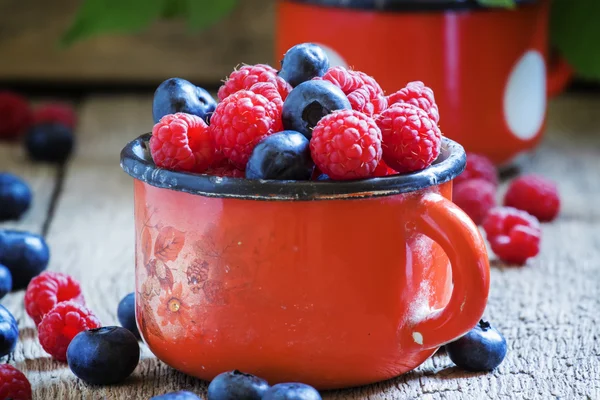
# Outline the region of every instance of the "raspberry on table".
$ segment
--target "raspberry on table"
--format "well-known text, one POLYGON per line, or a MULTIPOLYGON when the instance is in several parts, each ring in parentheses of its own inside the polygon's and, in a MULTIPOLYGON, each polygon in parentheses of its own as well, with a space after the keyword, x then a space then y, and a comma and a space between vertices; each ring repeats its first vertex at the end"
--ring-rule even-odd
POLYGON ((363 178, 372 176, 382 157, 381 140, 381 133, 374 120, 366 115, 354 110, 338 110, 322 118, 314 128, 310 144, 312 158, 319 169, 333 179, 344 180, 363 178))
POLYGON ((262 139, 271 134, 282 130, 281 111, 263 96, 247 90, 240 90, 219 103, 211 118, 210 128, 217 150, 227 157, 236 167, 243 170, 254 148, 262 139))
POLYGON ((0 364, 0 399, 23 400, 32 400, 32 391, 30 383, 24 374, 13 366, 9 364, 0 364))
POLYGON ((539 252, 540 247, 541 231, 538 219, 524 211, 511 207, 495 207, 489 211, 483 223, 483 227, 492 250, 498 257, 501 261, 518 265, 523 265, 530 258, 536 256, 539 252))
POLYGON ((537 174, 528 174, 514 179, 510 184, 505 195, 504 201, 504 205, 516 208, 527 212, 538 218, 541 222, 548 222, 554 220, 558 215, 560 208, 560 199, 557 187, 555 183, 537 174))
POLYGON ((73 301, 60 302, 50 311, 44 316, 41 322, 38 326, 39 340, 42 348, 54 358, 60 361, 67 361, 66 353, 68 346, 72 340, 79 332, 100 327, 100 322, 94 314, 89 309, 82 305, 73 301))
POLYGON ((28 101, 23 97, 15 93, 7 91, 0 91, 0 138, 5 138, 12 139, 17 137, 24 133, 30 127, 32 120, 32 112, 28 101))
POLYGON ((489 210, 496 206, 496 187, 489 182, 483 179, 473 179, 454 185, 452 201, 456 204, 478 225, 482 223, 486 216, 489 210))
POLYGON ((498 172, 493 162, 485 156, 477 153, 467 152, 466 155, 466 165, 464 171, 454 179, 454 183, 457 184, 473 179, 483 179, 498 187, 498 172))
POLYGON ((408 83, 405 87, 387 97, 389 107, 391 105, 401 103, 408 103, 416 106, 425 111, 437 126, 440 120, 438 107, 435 101, 433 90, 420 81, 414 81, 408 83))
POLYGON ((72 129, 74 129, 77 123, 77 116, 72 107, 66 104, 58 103, 49 103, 36 108, 33 112, 33 124, 58 123, 72 129))
POLYGON ((37 326, 40 323, 45 314, 54 308, 58 303, 71 300, 80 304, 85 304, 79 283, 72 277, 64 273, 49 271, 45 271, 31 280, 26 291, 24 300, 27 313, 34 321, 37 326))
POLYGON ((160 167, 179 171, 198 172, 203 172, 211 165, 215 157, 215 146, 207 125, 202 118, 195 115, 180 113, 165 115, 153 128, 152 135, 149 142, 151 155, 156 165, 160 167))
POLYGON ((383 158, 390 167, 401 173, 417 171, 427 168, 440 154, 442 134, 437 125, 423 110, 411 104, 401 103, 387 109, 375 119, 381 131, 383 140, 383 158))
POLYGON ((241 90, 249 90, 256 82, 269 82, 275 85, 283 101, 292 89, 291 85, 282 78, 277 75, 277 70, 266 64, 257 64, 255 65, 245 65, 238 69, 233 71, 218 90, 218 96, 219 102, 223 101, 228 96, 241 90))

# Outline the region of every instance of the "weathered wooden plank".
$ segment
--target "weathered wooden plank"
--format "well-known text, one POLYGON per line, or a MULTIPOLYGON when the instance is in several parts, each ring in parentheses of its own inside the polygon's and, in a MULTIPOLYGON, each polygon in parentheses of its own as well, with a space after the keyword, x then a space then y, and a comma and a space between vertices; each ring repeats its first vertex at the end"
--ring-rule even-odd
POLYGON ((81 0, 54 0, 50 2, 41 2, 33 0, 5 0, 0 3, 0 80, 25 80, 29 79, 77 82, 101 81, 120 81, 128 83, 159 82, 168 77, 175 75, 201 83, 213 84, 223 79, 237 65, 242 62, 250 63, 271 62, 273 51, 274 0, 241 0, 232 14, 203 32, 191 33, 183 20, 157 22, 144 32, 134 35, 109 35, 84 41, 67 49, 59 48, 58 39, 68 27, 81 0))
MULTIPOLYGON (((598 179, 600 149, 598 102, 579 98, 565 97, 551 104, 553 113, 546 142, 527 166, 527 171, 537 171, 557 180, 564 199, 563 215, 556 223, 543 225, 543 253, 529 265, 521 268, 501 267, 494 261, 490 300, 486 314, 508 338, 510 349, 506 360, 497 371, 487 374, 466 374, 453 367, 446 355, 438 354, 416 370, 394 380, 356 389, 327 393, 325 399, 475 399, 600 398, 600 331, 595 322, 600 303, 600 271, 597 267, 600 256, 600 238, 597 233, 598 213, 592 200, 600 193, 598 179)), ((47 239, 54 253, 50 268, 67 272, 81 280, 88 303, 106 325, 116 323, 115 310, 120 297, 133 289, 133 228, 131 179, 119 170, 118 154, 123 144, 135 136, 150 129, 150 99, 146 97, 106 97, 87 100, 81 110, 81 145, 66 177, 63 194, 47 239)), ((134 376, 123 385, 106 388, 90 388, 79 382, 64 365, 51 361, 36 344, 35 331, 28 327, 22 331, 22 341, 16 354, 18 366, 25 370, 34 387, 36 398, 88 399, 109 398, 143 399, 172 390, 188 389, 204 395, 206 384, 170 369, 146 352, 134 376)))

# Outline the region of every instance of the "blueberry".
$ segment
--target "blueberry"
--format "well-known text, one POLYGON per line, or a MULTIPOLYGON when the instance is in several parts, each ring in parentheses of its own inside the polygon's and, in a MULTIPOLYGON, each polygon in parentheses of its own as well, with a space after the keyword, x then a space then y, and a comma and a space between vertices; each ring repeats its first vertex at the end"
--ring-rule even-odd
POLYGON ((281 383, 273 386, 266 392, 262 399, 265 400, 320 400, 322 399, 318 391, 312 387, 308 385, 300 383, 281 383))
POLYGON ((255 376, 235 370, 220 374, 213 379, 208 387, 208 400, 261 400, 269 388, 268 383, 264 380, 255 376))
POLYGON ((135 293, 132 292, 125 296, 119 303, 117 313, 120 324, 134 334, 138 340, 142 338, 141 337, 136 323, 135 312, 135 293))
POLYGON ((77 377, 87 383, 95 385, 108 385, 118 383, 129 377, 138 364, 140 356, 140 349, 136 338, 130 331, 124 328, 115 326, 109 326, 80 332, 74 337, 67 349, 67 361, 70 369, 77 377))
POLYGON ((325 80, 312 80, 302 83, 293 89, 287 97, 283 105, 282 116, 283 124, 285 129, 298 131, 310 139, 312 135, 312 129, 318 123, 321 118, 335 110, 346 109, 351 109, 351 106, 347 98, 340 88, 325 80))
POLYGON ((309 144, 309 140, 299 132, 291 131, 282 131, 269 136, 261 141, 254 149, 247 164, 246 171, 246 179, 297 180, 307 180, 311 177, 314 166, 311 156, 309 144))
POLYGON ((0 265, 0 299, 1 299, 7 295, 12 289, 12 276, 9 269, 5 266, 1 264, 0 265))
POLYGON ((47 268, 50 254, 49 249, 44 239, 39 235, 27 232, 10 230, 0 230, 0 263, 6 266, 9 270, 12 276, 12 282, 13 290, 18 290, 26 288, 32 278, 38 275, 47 268))
POLYGON ((0 305, 0 357, 4 357, 12 352, 17 344, 19 333, 18 325, 14 317, 4 306, 0 305))
POLYGON ((31 159, 38 161, 52 163, 62 163, 66 161, 73 151, 75 140, 73 134, 72 129, 59 123, 46 123, 36 125, 31 128, 26 135, 25 140, 25 146, 31 159))
POLYGON ((169 78, 160 84, 155 92, 153 102, 153 119, 156 124, 163 116, 180 112, 196 115, 205 120, 209 124, 210 117, 216 107, 216 102, 209 92, 202 88, 197 87, 188 81, 180 78, 169 78))
POLYGON ((286 52, 281 63, 281 69, 278 74, 293 87, 318 76, 323 76, 329 68, 329 60, 327 55, 321 47, 312 43, 304 43, 293 46, 286 52))
POLYGON ((330 177, 326 174, 322 174, 317 177, 317 181, 323 181, 330 180, 330 177))
POLYGON ((490 371, 497 367, 503 360, 507 352, 507 343, 503 335, 486 321, 481 320, 475 328, 459 339, 445 346, 447 352, 451 360, 459 367, 465 370, 472 371, 490 371))
POLYGON ((32 193, 28 185, 21 178, 9 173, 0 173, 0 221, 15 220, 19 219, 29 208, 32 200, 32 193))
POLYGON ((193 393, 188 391, 179 391, 177 392, 173 392, 153 397, 149 400, 200 400, 202 399, 193 393))

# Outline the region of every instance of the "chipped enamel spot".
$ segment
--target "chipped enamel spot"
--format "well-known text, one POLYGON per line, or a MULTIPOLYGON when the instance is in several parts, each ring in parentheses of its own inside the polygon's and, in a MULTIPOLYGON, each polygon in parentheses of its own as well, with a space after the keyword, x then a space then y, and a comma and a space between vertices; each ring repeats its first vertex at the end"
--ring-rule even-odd
POLYGON ((242 245, 242 242, 240 241, 236 244, 241 245, 242 245))
POLYGON ((544 59, 541 53, 535 50, 529 50, 522 55, 513 68, 506 84, 503 102, 504 114, 507 125, 514 136, 522 140, 529 140, 535 137, 543 125, 546 109, 547 98, 546 91, 546 67, 544 59))
POLYGON ((413 332, 412 336, 415 343, 420 344, 418 345, 423 345, 423 335, 419 332, 413 332))

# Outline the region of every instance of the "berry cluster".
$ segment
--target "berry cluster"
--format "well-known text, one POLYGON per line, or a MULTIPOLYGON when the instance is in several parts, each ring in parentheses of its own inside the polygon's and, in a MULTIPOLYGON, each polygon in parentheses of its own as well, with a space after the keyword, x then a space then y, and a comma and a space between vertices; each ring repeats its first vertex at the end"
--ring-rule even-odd
POLYGON ((171 77, 156 89, 153 105, 155 124, 150 141, 151 156, 157 166, 172 170, 251 179, 294 180, 308 180, 314 177, 320 180, 347 180, 386 176, 398 173, 408 173, 425 169, 439 156, 442 134, 438 126, 439 114, 433 91, 421 82, 411 82, 397 92, 387 96, 374 78, 362 72, 339 67, 330 67, 326 53, 319 46, 305 42, 286 51, 279 71, 265 64, 245 65, 232 72, 218 91, 218 103, 204 90, 183 79, 171 77))
POLYGON ((467 213, 476 224, 482 225, 492 250, 502 261, 522 266, 530 258, 536 256, 539 252, 541 235, 540 222, 550 222, 557 217, 560 207, 560 200, 556 185, 544 177, 534 174, 523 175, 510 182, 504 197, 503 206, 497 206, 498 173, 493 163, 483 155, 468 152, 466 170, 455 179, 453 201, 467 213))
POLYGON ((24 96, 7 91, 0 91, 0 139, 15 140, 24 136, 24 146, 30 158, 35 161, 54 163, 64 163, 70 155, 74 146, 74 137, 73 132, 77 123, 77 118, 73 109, 68 105, 60 103, 48 103, 33 108, 24 96))

